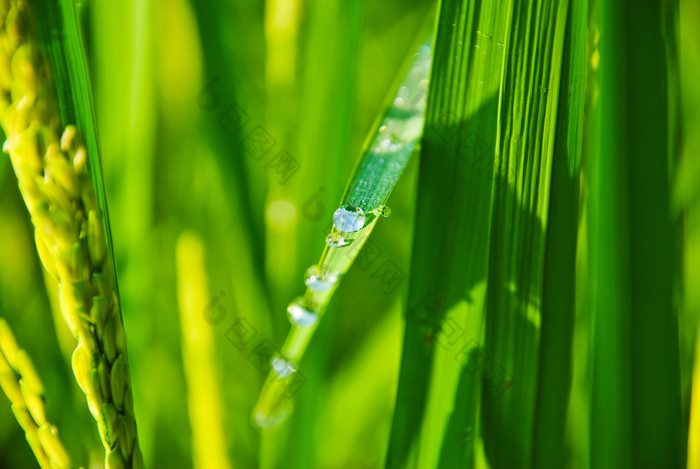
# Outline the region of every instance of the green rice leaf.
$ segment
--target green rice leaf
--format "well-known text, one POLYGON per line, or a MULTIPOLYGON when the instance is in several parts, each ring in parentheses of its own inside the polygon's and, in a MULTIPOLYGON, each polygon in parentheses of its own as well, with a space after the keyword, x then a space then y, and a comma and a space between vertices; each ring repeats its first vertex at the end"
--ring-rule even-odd
POLYGON ((561 467, 565 465, 566 457, 565 437, 568 407, 572 376, 572 347, 576 306, 575 302, 576 286, 576 253, 579 217, 579 175, 582 145, 587 13, 587 1, 576 0, 571 2, 568 13, 566 34, 562 62, 561 88, 559 92, 558 115, 553 162, 550 199, 544 261, 542 307, 541 342, 538 385, 535 413, 533 451, 533 467, 561 467))
POLYGON ((669 84, 667 47, 664 27, 667 8, 673 8, 673 3, 615 1, 601 4, 599 20, 600 29, 599 64, 596 84, 600 93, 595 112, 597 139, 591 161, 590 195, 591 276, 595 293, 593 384, 591 400, 591 465, 596 466, 635 467, 641 465, 679 467, 684 459, 684 433, 681 425, 677 311, 674 296, 676 236, 670 210, 669 169, 673 156, 669 154, 669 84))
POLYGON ((441 467, 459 467, 470 463, 476 428, 475 407, 478 400, 480 370, 466 371, 470 355, 480 353, 482 340, 482 313, 485 299, 483 284, 487 270, 488 237, 495 151, 497 140, 498 95, 500 89, 509 6, 498 2, 443 1, 440 5, 420 162, 414 238, 406 313, 406 325, 398 390, 386 463, 388 467, 432 467, 440 461, 441 467))

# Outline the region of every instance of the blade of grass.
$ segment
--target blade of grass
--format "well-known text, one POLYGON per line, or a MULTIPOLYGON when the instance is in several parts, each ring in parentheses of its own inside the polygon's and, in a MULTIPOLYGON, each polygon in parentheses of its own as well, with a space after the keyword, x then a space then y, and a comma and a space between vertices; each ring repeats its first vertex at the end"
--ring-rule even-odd
MULTIPOLYGON (((629 305, 628 301, 629 279, 624 267, 629 263, 625 246, 628 238, 626 198, 627 172, 624 158, 620 158, 621 149, 618 142, 611 136, 624 131, 624 123, 618 96, 621 63, 615 62, 615 50, 621 40, 619 32, 609 31, 607 24, 601 24, 604 6, 598 3, 592 22, 592 32, 600 35, 600 40, 591 54, 592 68, 591 93, 598 96, 591 113, 591 145, 597 146, 597 151, 590 152, 587 186, 590 195, 586 210, 588 219, 589 265, 591 304, 593 311, 592 350, 592 381, 590 393, 590 414, 589 449, 591 466, 600 467, 610 466, 623 468, 631 467, 630 409, 629 350, 629 305), (599 67, 602 59, 610 62, 605 68, 599 67)), ((624 19, 619 16, 612 24, 618 23, 624 19)), ((611 11, 605 13, 610 24, 611 11)))
MULTIPOLYGON (((489 309, 486 350, 467 345, 463 375, 457 390, 460 399, 453 410, 449 430, 460 430, 446 435, 441 460, 444 466, 470 464, 474 411, 473 381, 466 376, 467 372, 477 373, 485 383, 482 400, 485 447, 490 464, 500 467, 517 460, 519 464, 531 457, 532 406, 537 384, 531 379, 523 379, 519 391, 501 395, 512 383, 509 373, 517 374, 515 381, 531 375, 538 359, 539 293, 542 278, 544 223, 547 213, 548 189, 555 131, 561 55, 566 22, 566 2, 553 4, 513 5, 512 14, 506 4, 499 14, 489 3, 478 4, 486 13, 482 21, 492 20, 489 30, 479 26, 466 35, 462 29, 472 25, 467 19, 473 11, 465 6, 457 10, 456 44, 469 43, 463 39, 495 38, 501 44, 505 42, 507 58, 503 78, 488 76, 497 93, 501 89, 499 164, 496 172, 492 214, 490 264, 488 289, 489 309), (521 417, 522 427, 507 429, 509 411, 521 417), (455 439, 464 438, 467 434, 466 451, 455 439), (514 238, 523 245, 511 244, 514 238)), ((445 385, 444 366, 433 365, 443 362, 430 346, 430 335, 438 334, 446 314, 464 292, 464 273, 457 274, 463 284, 450 286, 451 273, 465 270, 464 265, 475 264, 463 251, 449 252, 449 243, 431 241, 431 245, 444 248, 443 261, 427 260, 421 265, 414 259, 411 275, 424 276, 429 271, 436 279, 423 279, 410 289, 411 293, 437 281, 437 300, 429 309, 423 324, 417 327, 407 323, 402 370, 411 382, 425 382, 433 369, 436 385, 431 387, 431 398, 456 392, 445 385), (447 264, 450 268, 434 268, 440 262, 447 264), (450 265, 456 259, 464 264, 450 265), (406 353, 411 342, 413 353, 406 353)), ((409 392, 399 387, 394 425, 394 448, 390 447, 388 465, 402 467, 411 448, 412 429, 420 422, 427 390, 417 392, 415 384, 409 392), (402 394, 412 394, 410 421, 402 413, 402 394)), ((466 130, 453 143, 467 143, 467 155, 472 175, 479 169, 492 168, 491 152, 486 151, 486 164, 475 168, 474 160, 478 149, 466 130)), ((452 105, 460 119, 460 95, 439 94, 432 88, 438 108, 452 105)), ((434 157, 421 167, 425 180, 439 181, 443 191, 446 183, 436 170, 438 158, 434 157)), ((425 432, 440 443, 440 421, 432 422, 440 408, 433 406, 425 416, 433 431, 425 432)), ((430 465, 430 444, 421 444, 420 452, 413 461, 420 466, 430 465)), ((464 322, 477 339, 479 321, 464 322)), ((441 141, 440 154, 454 153, 448 142, 441 141)), ((424 156, 431 150, 430 132, 426 129, 424 156)), ((417 230, 413 256, 418 256, 421 239, 417 230)), ((483 233, 489 233, 488 215, 478 229, 483 233)), ((466 87, 466 80, 455 72, 458 86, 466 87)), ((443 171, 448 174, 456 172, 443 162, 443 171)), ((453 200, 470 200, 447 192, 453 200)), ((456 21, 448 17, 446 31, 456 21)), ((449 224, 459 231, 460 220, 449 224)), ((492 117, 486 128, 496 129, 492 117)), ((459 219, 460 213, 442 218, 459 219)), ((477 104, 488 102, 477 95, 477 104)), ((476 41, 475 48, 481 48, 483 41, 476 41)), ((441 258, 431 251, 431 258, 441 258)), ((426 218, 436 216, 433 210, 426 218)), ((435 223, 423 222, 424 227, 435 223)), ((419 218, 421 197, 419 190, 419 218)))
POLYGON ((219 381, 214 366, 213 336, 210 326, 200 312, 205 310, 210 300, 208 277, 205 266, 205 248, 199 236, 192 232, 184 232, 179 236, 176 248, 176 259, 178 279, 178 299, 181 327, 183 335, 183 358, 188 390, 188 404, 193 442, 193 460, 195 469, 206 469, 211 468, 230 469, 226 448, 226 440, 223 422, 225 418, 220 393, 219 381))
POLYGON ((363 246, 380 216, 388 216, 388 210, 384 205, 421 136, 425 93, 430 64, 430 48, 425 44, 415 56, 398 92, 387 111, 383 114, 369 135, 365 149, 341 202, 341 207, 333 214, 333 228, 326 240, 326 245, 318 265, 307 269, 305 281, 307 288, 305 295, 293 301, 287 308, 292 327, 279 355, 272 359, 272 370, 266 381, 252 418, 260 428, 270 428, 283 422, 291 411, 292 402, 287 395, 287 386, 299 379, 297 368, 322 315, 340 280, 347 271, 363 246), (357 207, 347 203, 358 203, 357 207))
MULTIPOLYGON (((272 265, 268 269, 270 279, 275 271, 277 278, 288 273, 279 266, 286 264, 292 268, 292 276, 286 275, 281 289, 271 283, 271 288, 285 294, 281 300, 286 302, 299 291, 298 273, 317 259, 319 245, 323 240, 323 229, 333 208, 322 201, 338 199, 345 183, 347 165, 353 163, 359 149, 350 143, 356 96, 356 82, 359 47, 363 23, 364 1, 345 2, 341 0, 311 2, 301 7, 298 43, 298 78, 299 100, 296 106, 294 121, 286 123, 285 128, 297 130, 290 146, 301 168, 293 179, 283 185, 279 184, 279 174, 271 171, 268 198, 271 204, 281 200, 292 200, 297 209, 299 223, 294 228, 268 230, 268 259, 272 265), (311 206, 315 210, 309 211, 308 199, 317 194, 317 203, 311 206), (297 249, 289 249, 289 244, 296 245, 297 249)), ((287 427, 287 451, 282 453, 290 466, 315 466, 315 448, 318 444, 315 433, 330 355, 328 351, 336 333, 332 314, 319 328, 303 363, 303 373, 306 379, 303 390, 296 398, 295 406, 297 410, 287 427)), ((285 101, 281 99, 276 106, 278 111, 285 101)), ((278 319, 285 320, 284 316, 277 314, 278 319)), ((270 80, 273 70, 268 69, 270 80)))
POLYGON ((669 152, 669 129, 668 60, 664 32, 667 2, 647 2, 641 5, 626 0, 601 4, 600 61, 599 143, 597 156, 592 162, 594 174, 589 187, 596 206, 592 206, 594 272, 598 296, 595 306, 595 357, 593 382, 591 464, 604 466, 631 467, 646 464, 656 466, 679 467, 684 459, 683 438, 680 413, 680 380, 677 319, 673 287, 676 237, 670 211, 669 168, 673 159, 669 152))
POLYGON ((439 463, 442 467, 458 467, 471 465, 472 435, 477 434, 476 411, 481 371, 467 368, 470 354, 480 352, 484 298, 493 167, 496 142, 497 98, 501 84, 506 28, 510 5, 500 2, 442 1, 440 7, 420 163, 415 225, 400 376, 386 463, 387 467, 433 467, 439 463))
MULTIPOLYGON (((499 137, 495 178, 504 182, 493 193, 487 296, 488 306, 484 370, 485 384, 482 394, 481 419, 485 452, 491 467, 528 467, 532 464, 535 421, 535 405, 538 392, 537 374, 540 357, 545 248, 551 199, 551 180, 561 81, 562 57, 567 20, 568 1, 554 2, 535 1, 530 3, 514 2, 506 44, 507 52, 499 109, 499 137)), ((575 254, 575 246, 563 238, 561 247, 569 258, 575 254)), ((575 208, 568 204, 561 211, 575 214, 575 208)), ((572 271, 558 273, 572 282, 572 271)))
POLYGON ((533 467, 564 467, 566 459, 564 441, 568 403, 572 377, 572 348, 575 314, 576 251, 578 228, 579 173, 582 147, 582 140, 587 16, 587 0, 572 0, 568 14, 566 34, 562 64, 562 74, 552 176, 547 236, 546 240, 543 278, 542 319, 538 390, 537 394, 533 448, 533 467))
POLYGON ((262 32, 249 30, 255 23, 241 21, 252 16, 262 16, 262 4, 238 4, 234 2, 218 0, 214 2, 191 1, 198 24, 205 69, 205 87, 201 96, 211 93, 212 102, 206 105, 217 112, 207 115, 204 131, 212 137, 216 157, 223 179, 232 182, 236 197, 231 194, 230 204, 242 218, 243 235, 251 249, 255 274, 260 285, 265 286, 263 269, 264 261, 262 209, 255 204, 262 200, 255 191, 265 189, 264 180, 254 175, 248 165, 241 134, 222 124, 223 120, 239 101, 246 102, 246 96, 256 95, 256 90, 236 90, 242 84, 263 81, 262 63, 248 63, 239 67, 236 63, 245 63, 245 57, 254 57, 254 55, 242 55, 237 44, 244 44, 243 48, 259 48, 262 57, 262 32), (253 74, 259 80, 244 80, 244 74, 253 74), (233 40, 229 35, 232 31, 238 33, 233 40))
MULTIPOLYGON (((670 207, 670 167, 676 156, 668 153, 673 147, 669 133, 669 60, 664 31, 668 8, 677 2, 654 1, 641 4, 625 1, 620 3, 625 13, 615 25, 605 21, 606 8, 603 13, 605 26, 613 27, 624 35, 621 46, 606 50, 624 63, 622 88, 615 91, 623 93, 625 131, 609 137, 620 142, 629 169, 630 257, 631 337, 632 432, 634 453, 633 465, 648 464, 654 466, 678 467, 685 458, 680 411, 680 382, 677 309, 673 284, 676 272, 676 227, 671 218, 670 207)), ((603 29, 601 41, 606 38, 603 29)))

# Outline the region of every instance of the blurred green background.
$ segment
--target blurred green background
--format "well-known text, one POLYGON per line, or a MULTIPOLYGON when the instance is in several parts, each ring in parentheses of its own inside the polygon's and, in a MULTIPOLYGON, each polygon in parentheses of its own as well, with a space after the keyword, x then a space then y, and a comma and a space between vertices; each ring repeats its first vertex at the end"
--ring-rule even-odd
MULTIPOLYGON (((262 342, 279 348, 287 331, 286 304, 303 291, 303 272, 319 258, 331 219, 367 135, 424 23, 433 13, 431 1, 246 0, 202 2, 182 0, 127 0, 120 2, 86 1, 81 8, 102 151, 101 155, 132 373, 136 414, 145 464, 153 468, 193 468, 192 428, 187 404, 188 380, 183 363, 183 334, 178 306, 178 284, 177 241, 186 229, 200 239, 205 249, 208 295, 207 308, 222 319, 211 327, 223 415, 222 431, 231 468, 277 467, 370 468, 383 466, 396 390, 413 227, 417 161, 412 161, 389 201, 393 215, 377 225, 363 261, 349 270, 300 367, 306 381, 296 396, 295 414, 280 430, 262 435, 250 425, 250 414, 265 376, 250 356, 262 342), (380 273, 387 265, 393 273, 388 277, 380 273)), ((75 462, 100 461, 98 435, 69 366, 73 342, 47 292, 29 221, 7 158, 0 158, 0 315, 8 319, 22 347, 29 352, 46 384, 48 410, 75 462)), ((700 3, 682 0, 680 18, 680 49, 683 137, 673 191, 674 213, 682 223, 684 287, 680 301, 680 350, 684 422, 688 418, 700 305, 700 90, 695 81, 700 72, 700 3)), ((590 376, 590 304, 578 304, 574 354, 574 377, 567 437, 569 467, 586 467, 587 398, 590 376)), ((0 397, 0 468, 36 467, 31 452, 4 399, 0 397)))

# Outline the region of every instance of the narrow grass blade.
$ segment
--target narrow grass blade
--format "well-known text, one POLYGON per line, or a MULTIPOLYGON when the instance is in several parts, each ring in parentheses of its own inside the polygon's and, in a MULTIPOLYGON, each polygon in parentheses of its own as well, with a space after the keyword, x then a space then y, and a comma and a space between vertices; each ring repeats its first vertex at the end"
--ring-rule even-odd
POLYGON ((231 205, 240 214, 247 244, 251 247, 257 281, 264 286, 264 259, 262 218, 258 214, 263 212, 262 207, 255 207, 254 202, 262 198, 253 196, 255 190, 265 187, 264 181, 253 176, 247 166, 247 156, 243 146, 242 137, 235 124, 225 124, 235 118, 239 101, 246 102, 244 93, 252 94, 249 89, 237 90, 238 84, 251 82, 243 79, 245 73, 249 75, 260 73, 258 80, 263 81, 262 68, 256 63, 240 64, 244 56, 233 44, 245 44, 245 49, 259 48, 262 55, 263 39, 259 31, 250 32, 250 27, 240 21, 252 13, 247 9, 256 10, 262 17, 262 5, 252 6, 219 0, 212 2, 190 1, 196 15, 203 54, 205 74, 205 86, 197 98, 198 104, 207 114, 204 132, 211 137, 214 153, 223 179, 232 183, 235 194, 227 195, 231 205), (236 31, 235 41, 228 35, 236 31), (251 180, 258 184, 251 185, 251 180))
POLYGON ((627 0, 624 4, 627 14, 620 25, 626 29, 624 43, 629 45, 624 52, 627 61, 625 75, 627 131, 614 137, 627 140, 626 151, 630 172, 630 193, 631 305, 633 317, 631 330, 632 374, 632 401, 634 465, 644 464, 675 467, 685 461, 685 433, 681 419, 678 323, 678 307, 674 285, 678 270, 677 261, 678 224, 672 220, 670 195, 671 167, 677 156, 670 152, 676 149, 677 121, 675 127, 670 92, 679 86, 670 70, 677 60, 673 54, 674 29, 667 30, 667 16, 678 6, 676 1, 652 1, 640 5, 627 0))
MULTIPOLYGON (((478 415, 479 392, 480 388, 477 374, 463 370, 459 376, 459 381, 455 395, 455 403, 445 432, 440 451, 439 468, 446 469, 457 467, 462 468, 469 468, 474 467, 475 438, 477 438, 476 423, 478 415)), ((478 361, 480 352, 478 348, 474 348, 470 352, 468 360, 474 363, 478 361)))
POLYGON ((386 114, 381 119, 381 123, 368 142, 366 153, 359 162, 341 200, 341 206, 350 207, 367 215, 382 211, 393 189, 402 173, 422 134, 431 55, 431 40, 420 47, 410 68, 386 114))
POLYGON ((279 424, 290 414, 292 404, 287 390, 299 377, 297 370, 298 364, 341 278, 348 270, 372 231, 379 217, 389 215, 389 209, 384 205, 420 138, 431 55, 429 45, 424 44, 414 58, 407 75, 387 112, 383 115, 370 135, 366 148, 338 209, 333 214, 333 229, 326 239, 326 246, 318 264, 309 268, 305 276, 307 288, 305 295, 293 301, 287 308, 292 327, 279 355, 272 360, 272 370, 263 388, 258 404, 254 410, 254 422, 262 428, 268 428, 279 424))
MULTIPOLYGON (((286 0, 270 2, 266 8, 266 34, 268 41, 267 79, 268 87, 267 115, 274 123, 271 132, 288 142, 284 144, 298 163, 299 170, 284 183, 282 169, 269 168, 268 209, 283 204, 295 208, 295 222, 284 226, 281 217, 267 216, 266 271, 270 289, 274 294, 272 311, 284 311, 290 299, 299 294, 299 274, 318 258, 319 250, 330 215, 347 182, 348 164, 355 164, 361 143, 356 141, 354 127, 357 118, 358 84, 358 65, 363 35, 366 2, 362 0, 348 2, 341 0, 299 3, 297 15, 291 14, 286 0), (298 57, 293 63, 288 57, 298 57)), ((305 379, 303 388, 295 396, 295 412, 282 432, 269 433, 261 437, 285 441, 287 450, 276 453, 289 466, 317 466, 315 451, 320 446, 317 431, 324 391, 337 335, 336 314, 333 309, 316 332, 303 361, 299 363, 305 379)), ((286 333, 290 325, 285 315, 277 313, 273 319, 277 333, 286 333)))
POLYGON ((501 87, 509 4, 501 2, 477 2, 447 0, 440 3, 419 171, 416 217, 406 313, 406 322, 398 389, 386 462, 387 467, 469 467, 478 433, 476 419, 482 371, 473 366, 472 359, 481 354, 484 296, 488 254, 488 240, 495 151, 497 140, 498 95, 501 87))
POLYGON ((678 467, 683 459, 681 428, 677 313, 673 298, 675 236, 670 210, 669 177, 669 130, 668 61, 664 33, 666 2, 654 1, 641 4, 627 1, 601 3, 600 21, 598 130, 599 134, 598 150, 591 162, 592 263, 596 289, 591 444, 591 464, 597 466, 634 467, 640 465, 678 467))
MULTIPOLYGON (((420 188, 412 274, 417 282, 411 287, 401 378, 413 384, 400 386, 387 465, 391 467, 403 467, 412 450, 412 441, 421 422, 429 428, 410 464, 424 467, 432 465, 434 448, 443 438, 440 433, 445 411, 431 402, 423 420, 427 388, 413 383, 425 383, 433 374, 430 401, 456 395, 439 460, 443 467, 472 465, 477 395, 473 388, 483 380, 481 406, 484 446, 489 463, 496 468, 522 464, 532 457, 534 417, 533 409, 537 390, 536 371, 539 358, 539 330, 546 229, 564 39, 567 22, 567 2, 495 5, 488 2, 443 2, 444 33, 438 28, 434 76, 440 77, 439 67, 446 67, 456 87, 449 88, 435 79, 431 87, 419 187, 430 187, 439 183, 451 200, 443 202, 447 208, 460 204, 462 211, 421 210, 420 188), (485 253, 483 241, 479 252, 463 248, 490 235, 487 293, 488 307, 485 348, 471 342, 454 350, 464 366, 459 382, 445 380, 446 364, 443 352, 431 345, 433 335, 442 335, 443 342, 451 336, 445 328, 460 302, 486 274, 485 263, 479 263, 479 253, 485 253), (456 247, 450 240, 439 241, 423 234, 420 227, 448 222, 455 230, 474 217, 466 217, 464 211, 480 202, 479 194, 493 195, 491 209, 456 247), (488 106, 488 94, 467 88, 469 72, 500 95, 498 124, 488 106), (484 50, 504 73, 484 75, 483 63, 473 60, 472 51, 491 44, 494 40, 496 49, 484 50), (460 192, 460 180, 486 173, 489 185, 479 193, 460 192), (455 138, 430 140, 433 104, 436 129, 462 121, 467 125, 455 127, 455 138), (411 301, 414 292, 430 288, 436 290, 434 297, 423 291, 429 305, 417 322, 411 301), (463 63, 438 62, 443 34, 448 57, 462 57, 463 63), (461 156, 467 163, 463 174, 456 170, 458 158, 432 156, 436 154, 461 156), (440 111, 453 114, 453 120, 438 120, 440 111), (484 125, 485 133, 468 125, 473 122, 484 125), (511 424, 513 417, 521 423, 517 428, 511 424), (438 255, 429 246, 441 246, 438 255), (495 146, 498 166, 493 167, 495 146), (437 443, 424 443, 432 437, 437 443)), ((479 341, 479 307, 469 307, 471 320, 462 322, 467 332, 479 341)), ((570 232, 564 247, 570 260, 575 252, 570 232)), ((425 198, 435 197, 437 190, 425 190, 425 198)), ((564 202, 563 213, 575 208, 564 202)), ((574 270, 570 269, 567 281, 572 284, 574 270)), ((452 376, 460 372, 452 365, 452 376)), ((575 177, 575 167, 567 178, 575 177)))
MULTIPOLYGON (((601 34, 608 28, 602 22, 601 5, 597 5, 592 21, 592 34, 601 36, 591 54, 592 60, 590 88, 599 97, 590 116, 591 143, 596 146, 587 164, 587 188, 590 194, 586 209, 588 221, 590 291, 593 316, 592 365, 593 369, 590 396, 590 465, 597 466, 631 467, 629 352, 629 279, 625 267, 629 261, 625 246, 629 236, 626 220, 627 169, 624 158, 619 157, 621 150, 619 143, 609 137, 623 131, 622 106, 617 102, 621 69, 616 70, 614 52, 620 39, 619 32, 608 31, 605 38, 601 34), (606 68, 600 68, 600 60, 612 52, 610 62, 606 68)), ((619 16, 611 25, 623 18, 619 16)), ((604 15, 610 17, 610 11, 604 15)))
POLYGON ((570 3, 568 14, 562 64, 561 87, 559 93, 559 104, 552 173, 551 189, 543 275, 542 318, 538 389, 534 422, 533 467, 564 467, 566 459, 565 436, 567 413, 572 376, 572 347, 576 306, 575 302, 576 282, 576 255, 579 207, 579 173, 582 148, 586 39, 588 1, 584 0, 575 0, 570 3))
MULTIPOLYGON (((567 21, 568 1, 537 1, 528 3, 514 2, 506 42, 506 60, 499 109, 499 138, 495 179, 503 182, 494 190, 490 236, 485 357, 484 361, 485 385, 482 394, 481 419, 485 452, 491 467, 529 467, 532 463, 535 420, 535 405, 538 394, 538 368, 540 356, 545 263, 545 249, 548 232, 551 199, 559 195, 552 192, 551 183, 561 79, 562 58, 567 21)), ((574 246, 569 239, 562 239, 561 247, 569 260, 574 254, 574 246)), ((567 205, 560 209, 564 217, 575 212, 575 206, 567 205)), ((572 282, 573 271, 560 272, 568 283, 572 282)), ((564 184, 577 176, 566 171, 564 184)), ((554 232, 550 238, 554 242, 558 233, 554 232)))
POLYGON ((205 265, 205 250, 201 240, 195 233, 185 232, 179 237, 176 249, 176 257, 178 280, 178 298, 183 345, 183 359, 188 389, 188 403, 193 442, 193 452, 194 468, 199 469, 213 468, 228 469, 229 465, 226 450, 225 432, 223 423, 225 419, 220 392, 219 382, 214 364, 213 335, 210 325, 201 314, 206 308, 210 300, 208 281, 205 265))

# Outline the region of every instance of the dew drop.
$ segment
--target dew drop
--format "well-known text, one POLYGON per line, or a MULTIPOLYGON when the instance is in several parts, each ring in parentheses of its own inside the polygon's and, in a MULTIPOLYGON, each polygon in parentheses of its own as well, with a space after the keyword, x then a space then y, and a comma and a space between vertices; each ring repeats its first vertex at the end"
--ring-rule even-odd
POLYGON ((405 98, 398 96, 394 101, 394 105, 397 107, 404 107, 406 103, 406 102, 405 98))
POLYGON ((391 214, 391 209, 387 206, 379 206, 371 212, 374 216, 382 216, 387 217, 391 214))
POLYGON ((279 379, 283 379, 288 377, 292 375, 296 370, 293 364, 287 361, 280 357, 274 357, 271 361, 272 368, 275 373, 279 379))
POLYGON ((254 417, 255 424, 261 429, 267 429, 278 426, 280 424, 285 421, 290 412, 286 409, 283 409, 275 415, 271 415, 261 410, 255 412, 254 417))
POLYGON ((305 306, 305 302, 303 297, 299 297, 288 305, 287 311, 290 322, 298 326, 305 327, 314 325, 318 319, 317 313, 305 306))
POLYGON ((386 125, 382 125, 379 130, 380 133, 382 133, 386 131, 387 130, 387 126, 386 125))
MULTIPOLYGON (((342 232, 351 233, 361 230, 365 226, 366 216, 360 207, 342 206, 335 211, 333 215, 333 222, 336 229, 342 232)), ((389 139, 382 141, 382 145, 385 141, 389 143, 389 139)))
POLYGON ((352 240, 347 240, 342 236, 337 233, 333 232, 328 234, 326 238, 326 244, 330 247, 334 248, 338 248, 346 246, 350 244, 352 240))
POLYGON ((409 71, 409 75, 411 75, 416 76, 421 75, 424 73, 424 69, 422 66, 418 65, 414 67, 409 71))
POLYGON ((308 268, 305 275, 305 284, 311 291, 318 292, 322 292, 327 291, 333 287, 337 280, 337 275, 333 272, 324 272, 316 265, 315 265, 308 268))

